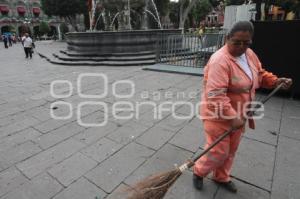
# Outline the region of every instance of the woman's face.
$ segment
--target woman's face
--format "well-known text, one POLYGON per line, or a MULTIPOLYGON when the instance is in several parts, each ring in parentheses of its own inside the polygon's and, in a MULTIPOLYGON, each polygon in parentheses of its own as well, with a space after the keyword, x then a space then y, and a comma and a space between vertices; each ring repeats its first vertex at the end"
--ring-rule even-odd
POLYGON ((228 37, 227 43, 230 54, 236 57, 240 56, 245 53, 247 49, 252 43, 252 35, 247 31, 237 31, 239 32, 235 32, 229 39, 228 37))

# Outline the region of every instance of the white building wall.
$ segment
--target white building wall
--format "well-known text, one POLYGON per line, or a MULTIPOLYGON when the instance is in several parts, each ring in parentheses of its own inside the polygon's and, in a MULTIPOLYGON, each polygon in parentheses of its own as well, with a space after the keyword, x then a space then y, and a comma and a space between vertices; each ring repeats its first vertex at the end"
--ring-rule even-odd
POLYGON ((237 6, 226 6, 225 8, 224 23, 223 27, 226 29, 229 29, 236 21, 237 6))
MULTIPOLYGON (((255 13, 256 15, 255 8, 256 4, 242 4, 244 5, 234 6, 226 6, 225 9, 224 26, 222 26, 226 29, 230 29, 235 22, 240 21, 250 21, 252 18, 254 21, 255 17, 255 13)), ((262 4, 261 9, 263 12, 264 8, 264 4, 262 4)))

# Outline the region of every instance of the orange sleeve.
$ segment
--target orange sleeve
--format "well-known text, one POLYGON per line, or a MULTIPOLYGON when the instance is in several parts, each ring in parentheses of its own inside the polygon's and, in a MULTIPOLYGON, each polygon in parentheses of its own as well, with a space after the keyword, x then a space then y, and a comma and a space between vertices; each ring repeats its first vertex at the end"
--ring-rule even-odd
POLYGON ((251 54, 251 57, 256 64, 257 66, 259 78, 259 83, 260 87, 269 89, 270 88, 274 88, 278 77, 272 73, 267 71, 263 68, 261 63, 257 55, 250 49, 249 50, 251 54))
POLYGON ((267 88, 274 88, 277 80, 278 78, 277 76, 270 72, 269 72, 262 68, 262 65, 259 61, 259 75, 260 83, 260 87, 267 88))
POLYGON ((229 67, 225 65, 225 66, 215 62, 209 64, 209 68, 207 78, 205 93, 207 101, 207 108, 211 111, 215 113, 218 113, 219 117, 215 119, 219 119, 221 118, 225 119, 232 119, 236 117, 237 117, 237 113, 233 108, 230 102, 230 98, 227 95, 227 91, 229 83, 229 67), (223 117, 226 116, 225 118, 223 117))

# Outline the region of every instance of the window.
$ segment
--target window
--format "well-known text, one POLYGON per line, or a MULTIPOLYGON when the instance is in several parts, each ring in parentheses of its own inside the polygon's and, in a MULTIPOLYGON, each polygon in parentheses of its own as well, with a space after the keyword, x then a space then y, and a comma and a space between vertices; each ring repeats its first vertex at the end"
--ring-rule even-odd
POLYGON ((23 16, 22 17, 25 15, 26 11, 26 10, 24 6, 18 6, 17 9, 19 16, 23 16))
POLYGON ((9 7, 6 5, 0 5, 0 11, 2 15, 8 15, 9 11, 9 7))

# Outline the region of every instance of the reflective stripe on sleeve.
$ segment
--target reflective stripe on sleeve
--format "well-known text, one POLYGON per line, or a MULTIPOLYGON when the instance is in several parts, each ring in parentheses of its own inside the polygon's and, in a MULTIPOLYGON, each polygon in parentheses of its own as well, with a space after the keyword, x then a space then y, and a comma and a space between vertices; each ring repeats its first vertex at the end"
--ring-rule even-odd
POLYGON ((227 91, 227 89, 225 88, 221 88, 223 89, 216 89, 207 93, 207 97, 214 97, 221 94, 225 94, 227 91))

